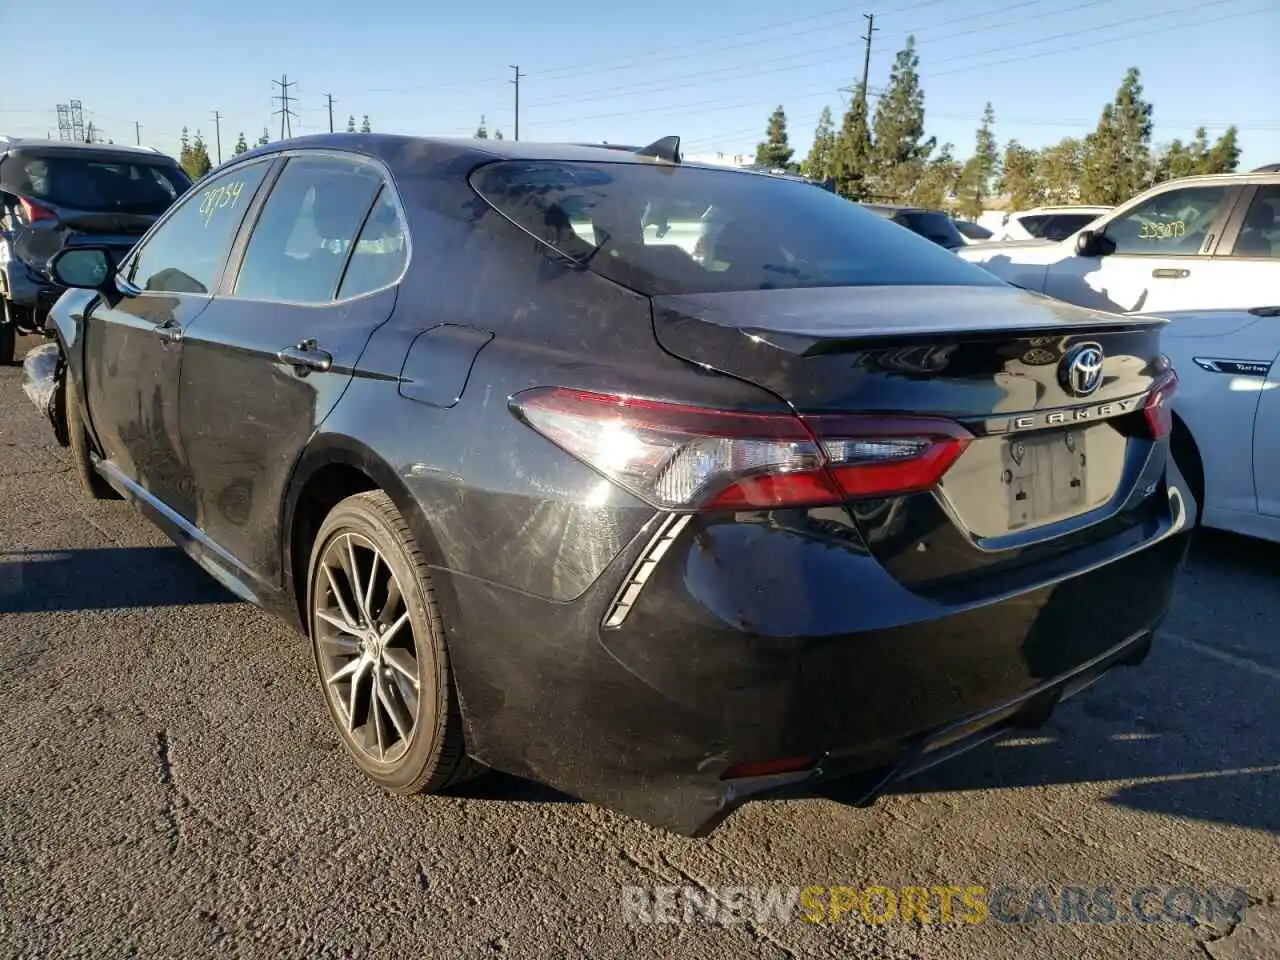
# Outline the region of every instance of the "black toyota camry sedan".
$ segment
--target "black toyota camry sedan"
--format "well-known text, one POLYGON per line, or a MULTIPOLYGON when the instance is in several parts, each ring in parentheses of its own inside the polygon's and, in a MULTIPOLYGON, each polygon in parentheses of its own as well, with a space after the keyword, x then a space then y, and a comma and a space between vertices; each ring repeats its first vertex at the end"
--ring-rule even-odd
POLYGON ((1168 453, 1176 375, 1160 351, 1161 321, 1094 313, 1026 292, 834 194, 785 177, 682 163, 674 137, 640 149, 346 134, 286 141, 239 156, 195 185, 119 262, 108 249, 64 250, 51 267, 70 290, 54 308, 57 339, 26 360, 27 390, 48 412, 90 497, 128 497, 234 594, 283 615, 310 638, 323 699, 346 753, 371 780, 390 791, 437 791, 487 767, 522 775, 683 834, 704 835, 747 797, 822 792, 833 779, 869 801, 892 782, 1008 729, 1033 726, 1111 667, 1141 662, 1166 611, 1197 509, 1168 453))

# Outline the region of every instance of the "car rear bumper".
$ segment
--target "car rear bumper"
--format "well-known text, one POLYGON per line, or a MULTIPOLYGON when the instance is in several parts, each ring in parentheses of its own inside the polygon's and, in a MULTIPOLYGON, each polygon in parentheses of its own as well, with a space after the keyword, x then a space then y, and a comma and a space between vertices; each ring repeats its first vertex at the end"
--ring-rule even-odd
POLYGON ((559 605, 465 577, 449 578, 463 629, 450 638, 470 747, 480 760, 682 834, 704 835, 750 796, 817 791, 824 780, 854 777, 855 794, 871 799, 888 784, 1008 728, 1042 723, 1058 702, 1115 666, 1141 661, 1167 609, 1188 542, 1192 519, 1174 494, 1172 514, 1151 522, 1131 540, 1096 544, 1061 559, 1034 586, 1003 590, 963 603, 933 599, 903 589, 837 525, 803 516, 781 523, 776 515, 657 520, 619 560, 621 576, 604 579, 576 601, 559 605), (783 774, 724 778, 732 766, 804 761, 804 768, 783 774))

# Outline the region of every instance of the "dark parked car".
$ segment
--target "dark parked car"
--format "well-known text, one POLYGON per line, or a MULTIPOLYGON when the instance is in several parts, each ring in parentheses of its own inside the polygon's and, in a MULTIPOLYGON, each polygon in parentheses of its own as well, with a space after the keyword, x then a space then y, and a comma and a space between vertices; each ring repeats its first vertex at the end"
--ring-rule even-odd
POLYGON ((863 207, 884 218, 905 227, 947 249, 954 250, 966 245, 965 238, 952 218, 942 211, 910 206, 880 203, 862 203, 863 207))
POLYGON ((108 247, 119 258, 190 185, 190 180, 175 160, 148 148, 0 137, 0 363, 12 361, 16 334, 41 331, 48 308, 64 290, 48 276, 48 260, 62 248, 84 244, 108 247))
POLYGON ((803 182, 582 146, 339 135, 288 141, 242 155, 202 181, 118 264, 107 250, 62 251, 53 270, 72 291, 53 309, 58 341, 27 359, 28 386, 63 423, 78 477, 92 496, 126 495, 236 595, 280 613, 310 637, 326 706, 346 751, 369 778, 391 791, 438 790, 485 765, 537 780, 679 832, 703 834, 747 798, 844 779, 870 800, 889 783, 1006 729, 1034 725, 1112 666, 1142 661, 1167 607, 1195 513, 1167 450, 1175 376, 1160 352, 1161 321, 1102 315, 1021 291, 847 201, 803 182), (702 220, 675 223, 660 243, 641 224, 653 202, 675 211, 719 210, 717 238, 700 262, 687 250, 702 220))

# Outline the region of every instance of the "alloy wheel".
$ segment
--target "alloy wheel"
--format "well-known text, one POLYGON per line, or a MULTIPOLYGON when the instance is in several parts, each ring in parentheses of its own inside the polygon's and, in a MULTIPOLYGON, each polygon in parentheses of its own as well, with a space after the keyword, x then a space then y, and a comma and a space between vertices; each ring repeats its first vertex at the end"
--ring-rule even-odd
POLYGON ((418 652, 404 593, 388 561, 368 538, 354 532, 342 532, 331 538, 319 561, 313 586, 313 631, 326 693, 347 739, 367 758, 379 764, 394 763, 406 753, 415 735, 420 691, 418 652))

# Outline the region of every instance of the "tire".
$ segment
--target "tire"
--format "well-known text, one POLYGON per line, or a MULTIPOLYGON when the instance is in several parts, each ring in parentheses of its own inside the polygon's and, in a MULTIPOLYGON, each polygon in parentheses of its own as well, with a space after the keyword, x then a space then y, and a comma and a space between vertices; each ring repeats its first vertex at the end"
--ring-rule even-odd
POLYGON ((13 363, 15 359, 17 333, 16 326, 6 320, 0 320, 0 365, 7 365, 13 363))
POLYGON ((72 460, 73 472, 82 491, 90 498, 96 500, 119 500, 120 496, 94 468, 90 454, 90 441, 84 421, 81 403, 75 380, 68 369, 64 375, 64 405, 68 442, 72 460))
POLYGON ((318 677, 329 714, 347 753, 361 772, 385 790, 403 794, 440 791, 484 771, 466 753, 460 712, 450 667, 441 614, 433 590, 429 569, 405 521, 385 492, 371 490, 342 500, 325 518, 316 537, 308 567, 307 622, 318 677), (371 639, 367 624, 389 625, 399 622, 402 627, 389 634, 380 653, 376 635, 371 639), (415 704, 403 695, 407 678, 405 653, 412 651, 414 662, 408 671, 416 675, 415 704), (393 710, 402 719, 412 715, 413 725, 406 738, 392 716, 393 710), (401 599, 398 603, 380 575, 390 571, 401 599), (353 590, 347 573, 353 554, 360 589, 353 590), (355 622, 362 622, 361 639, 356 641, 355 622), (383 700, 376 697, 373 684, 380 684, 383 700), (346 671, 348 677, 337 681, 333 674, 346 671), (358 593, 369 595, 368 610, 358 593), (370 573, 374 574, 374 588, 368 587, 370 573))
POLYGON ((1187 483, 1190 492, 1197 508, 1196 527, 1200 528, 1203 515, 1205 496, 1205 485, 1203 463, 1197 447, 1193 438, 1182 420, 1175 418, 1170 441, 1170 453, 1187 483))

